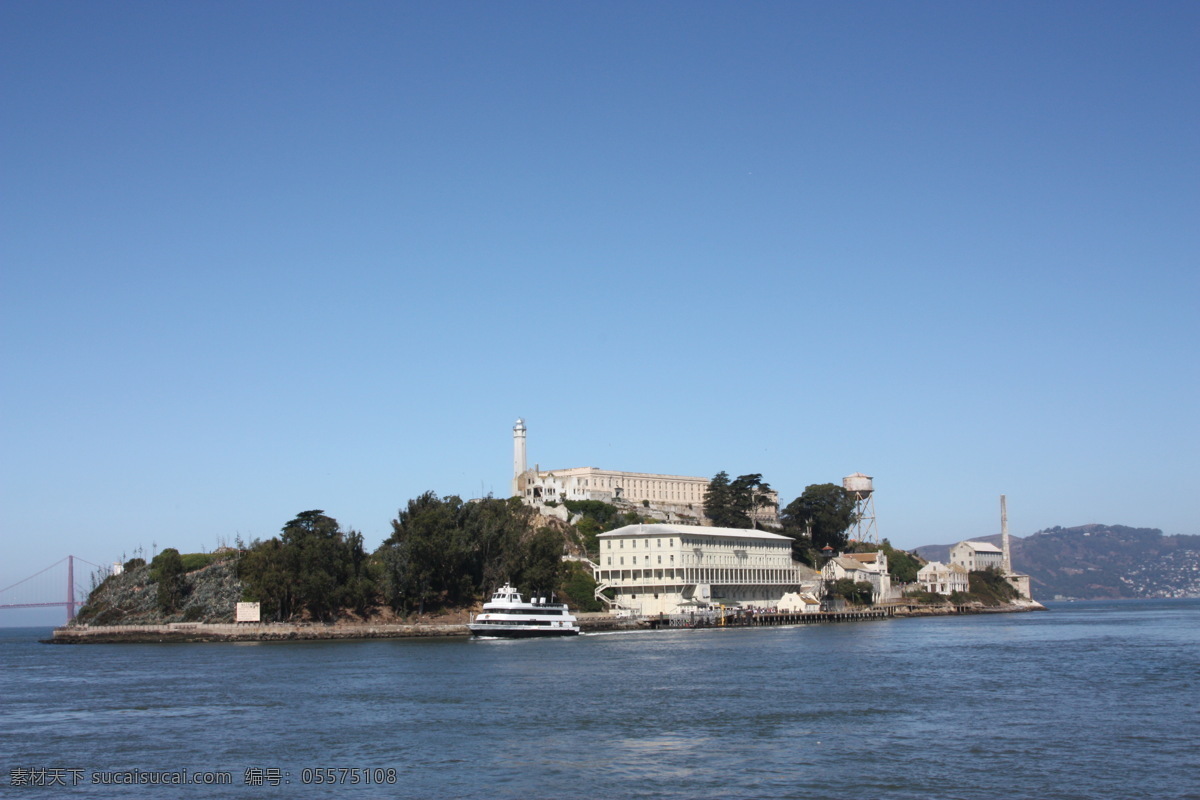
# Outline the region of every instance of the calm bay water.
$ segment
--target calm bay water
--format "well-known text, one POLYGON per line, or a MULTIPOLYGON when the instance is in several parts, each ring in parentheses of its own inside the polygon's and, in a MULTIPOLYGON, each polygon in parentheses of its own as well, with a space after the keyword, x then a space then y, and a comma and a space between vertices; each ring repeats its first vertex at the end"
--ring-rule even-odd
POLYGON ((45 646, 49 630, 0 630, 0 795, 27 797, 87 797, 714 798, 1200 798, 1200 600, 1054 604, 1049 612, 748 630, 670 631, 585 636, 560 641, 392 641, 219 644, 45 646), (95 784, 107 771, 177 771, 230 773, 233 785, 119 786, 95 784), (14 770, 57 769, 71 787, 13 787, 14 770), (313 785, 315 768, 348 768, 343 785, 313 785))

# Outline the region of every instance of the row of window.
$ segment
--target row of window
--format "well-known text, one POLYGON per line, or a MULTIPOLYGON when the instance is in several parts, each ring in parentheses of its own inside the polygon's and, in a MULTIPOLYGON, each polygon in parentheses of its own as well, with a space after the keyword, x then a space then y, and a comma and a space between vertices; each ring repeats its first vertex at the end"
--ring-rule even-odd
POLYGON ((536 609, 487 609, 485 613, 489 614, 522 615, 545 616, 561 616, 564 612, 560 609, 545 609, 540 608, 536 609))
MULTIPOLYGON (((625 539, 618 539, 618 548, 622 550, 625 546, 625 539)), ((630 539, 630 545, 633 550, 637 548, 637 539, 630 539)), ((644 547, 648 549, 650 546, 650 538, 644 539, 644 547)), ((662 548, 662 538, 656 539, 656 547, 662 548)), ((612 539, 606 541, 606 549, 612 549, 612 539)), ((668 547, 674 547, 673 538, 668 538, 668 547)))
MULTIPOLYGON (((674 566, 675 560, 675 555, 669 555, 669 564, 674 566)), ((608 555, 607 560, 607 564, 611 567, 613 557, 608 555)), ((647 555, 643 563, 649 566, 650 562, 650 556, 647 555)), ((632 556, 632 564, 636 565, 638 563, 637 556, 632 556)), ((661 565, 663 563, 661 555, 657 555, 657 563, 661 565)), ((619 556, 619 565, 624 565, 624 556, 619 556)))
POLYGON ((771 568, 753 569, 693 568, 669 569, 641 568, 628 570, 598 570, 598 580, 603 581, 620 582, 624 581, 645 582, 656 580, 729 584, 796 584, 804 582, 805 578, 794 569, 771 568))

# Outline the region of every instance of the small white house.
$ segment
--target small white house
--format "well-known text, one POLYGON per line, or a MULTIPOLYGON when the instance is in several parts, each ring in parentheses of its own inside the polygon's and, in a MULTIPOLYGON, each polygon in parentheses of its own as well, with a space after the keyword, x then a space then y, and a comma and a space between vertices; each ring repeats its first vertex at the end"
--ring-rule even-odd
POLYGON ((856 582, 866 582, 872 585, 872 603, 879 603, 891 599, 891 580, 888 571, 887 557, 881 550, 873 553, 857 553, 837 556, 826 563, 822 571, 822 580, 833 581, 848 578, 856 582))
POLYGON ((821 603, 811 592, 787 592, 780 600, 777 606, 778 611, 782 613, 816 613, 820 611, 821 603))

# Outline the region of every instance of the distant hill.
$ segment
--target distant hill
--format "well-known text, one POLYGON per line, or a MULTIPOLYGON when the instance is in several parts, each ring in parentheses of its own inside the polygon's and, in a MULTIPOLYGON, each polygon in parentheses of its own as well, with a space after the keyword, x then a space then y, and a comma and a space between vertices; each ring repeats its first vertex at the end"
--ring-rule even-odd
MULTIPOLYGON (((1200 536, 1179 535, 1165 536, 1160 529, 1134 528, 1118 525, 1091 524, 1068 528, 1056 527, 1040 531, 1026 538, 1010 536, 1014 570, 1030 574, 1034 598, 1053 599, 1058 596, 1080 599, 1200 597, 1200 536)), ((948 561, 951 544, 918 547, 916 552, 926 560, 948 561)), ((1000 545, 1000 534, 971 538, 1000 545)))

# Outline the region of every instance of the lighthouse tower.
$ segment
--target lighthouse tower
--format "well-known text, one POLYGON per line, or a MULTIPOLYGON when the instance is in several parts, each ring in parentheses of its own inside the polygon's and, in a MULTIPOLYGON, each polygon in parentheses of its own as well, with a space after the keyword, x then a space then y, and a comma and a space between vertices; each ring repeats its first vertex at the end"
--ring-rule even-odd
POLYGON ((511 496, 517 496, 521 493, 519 486, 519 478, 526 470, 526 427, 523 419, 519 417, 513 428, 513 472, 511 496))

